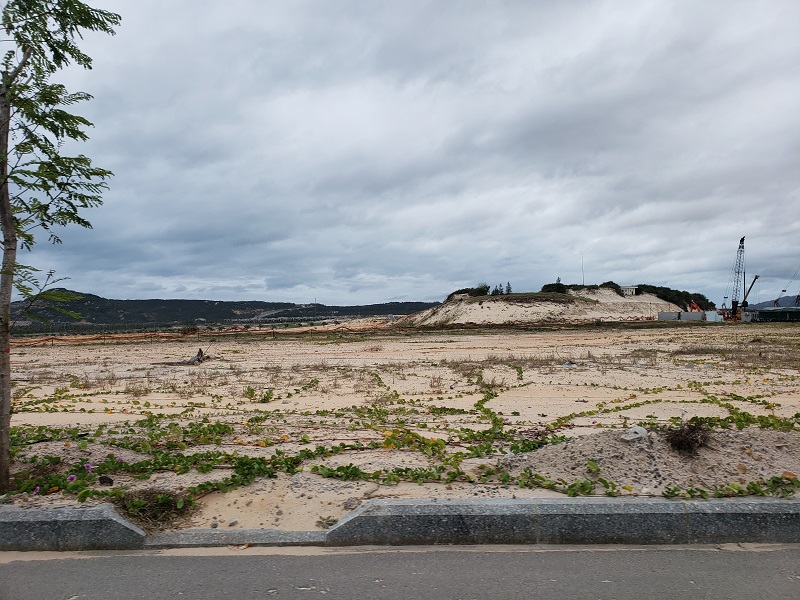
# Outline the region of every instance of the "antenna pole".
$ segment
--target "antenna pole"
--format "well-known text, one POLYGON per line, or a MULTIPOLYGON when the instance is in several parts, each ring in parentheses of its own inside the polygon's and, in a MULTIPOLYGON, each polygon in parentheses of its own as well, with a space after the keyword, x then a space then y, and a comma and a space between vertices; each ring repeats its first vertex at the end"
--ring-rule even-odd
POLYGON ((585 286, 585 279, 584 266, 584 262, 583 251, 581 254, 581 260, 582 280, 582 285, 585 286))

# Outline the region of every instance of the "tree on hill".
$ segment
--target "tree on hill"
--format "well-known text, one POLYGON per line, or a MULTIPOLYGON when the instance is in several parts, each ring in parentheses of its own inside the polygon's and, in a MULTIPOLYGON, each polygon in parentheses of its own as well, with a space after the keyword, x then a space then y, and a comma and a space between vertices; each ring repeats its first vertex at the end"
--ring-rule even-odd
POLYGON ((101 204, 111 172, 94 166, 86 155, 68 156, 63 153, 64 142, 87 140, 85 129, 92 124, 83 117, 68 112, 67 107, 91 98, 84 92, 69 93, 63 85, 51 81, 51 77, 61 68, 74 63, 87 69, 91 68, 92 60, 78 48, 77 42, 87 30, 112 34, 120 21, 119 15, 90 7, 79 0, 10 0, 2 6, 2 28, 5 34, 6 50, 0 70, 0 227, 2 231, 3 258, 0 273, 0 391, 0 494, 10 489, 10 426, 11 404, 10 309, 15 276, 20 272, 17 257, 18 247, 29 249, 34 245, 36 230, 43 230, 53 244, 60 241, 53 228, 73 224, 90 228, 90 223, 80 215, 80 210, 101 204))

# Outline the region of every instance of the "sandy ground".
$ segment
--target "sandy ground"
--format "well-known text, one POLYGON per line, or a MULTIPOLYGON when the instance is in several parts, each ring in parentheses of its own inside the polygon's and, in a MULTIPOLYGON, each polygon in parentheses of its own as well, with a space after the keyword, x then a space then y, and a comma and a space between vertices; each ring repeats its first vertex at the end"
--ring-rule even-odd
MULTIPOLYGON (((800 473, 800 360, 800 327, 776 324, 653 324, 649 326, 620 325, 416 333, 354 334, 320 333, 312 337, 196 336, 179 341, 162 341, 49 344, 15 347, 13 360, 15 449, 14 473, 26 470, 47 455, 61 458, 54 470, 101 463, 111 454, 128 463, 151 459, 157 451, 223 453, 232 456, 294 455, 302 449, 350 445, 340 454, 303 460, 299 473, 257 478, 251 485, 201 496, 197 510, 176 527, 273 528, 295 530, 325 528, 368 499, 397 497, 472 498, 519 498, 559 494, 549 489, 519 487, 519 476, 536 473, 563 491, 571 483, 589 480, 600 494, 605 480, 620 494, 657 495, 673 487, 681 491, 755 481, 800 473), (691 457, 675 451, 658 430, 634 442, 622 439, 637 423, 650 428, 693 416, 723 417, 743 413, 754 416, 794 419, 794 431, 751 428, 714 431, 708 444, 691 457), (430 472, 458 455, 462 475, 451 481, 386 480, 385 474, 430 472), (569 439, 532 452, 514 452, 512 442, 544 436, 563 435, 569 439), (383 473, 373 481, 323 477, 313 469, 334 471, 351 465, 366 473, 383 473), (401 440, 442 440, 443 453, 428 455, 419 444, 402 444, 401 440), (215 358, 196 366, 168 364, 192 357, 200 346, 215 358), (468 432, 486 433, 494 428, 503 432, 484 449, 468 432), (192 425, 227 425, 221 434, 197 435, 192 425)), ((114 472, 113 488, 180 492, 201 482, 222 480, 231 473, 230 464, 216 464, 208 472, 157 470, 147 479, 114 472)), ((72 494, 39 492, 13 495, 9 500, 22 505, 74 501, 72 494)))

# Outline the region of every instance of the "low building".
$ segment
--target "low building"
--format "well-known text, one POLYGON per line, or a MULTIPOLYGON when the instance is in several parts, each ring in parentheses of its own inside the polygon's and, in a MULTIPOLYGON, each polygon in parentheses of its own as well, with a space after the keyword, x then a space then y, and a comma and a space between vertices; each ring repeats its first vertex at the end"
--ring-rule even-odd
POLYGON ((620 286, 621 290, 622 290, 623 296, 635 296, 637 292, 637 287, 639 286, 620 286))

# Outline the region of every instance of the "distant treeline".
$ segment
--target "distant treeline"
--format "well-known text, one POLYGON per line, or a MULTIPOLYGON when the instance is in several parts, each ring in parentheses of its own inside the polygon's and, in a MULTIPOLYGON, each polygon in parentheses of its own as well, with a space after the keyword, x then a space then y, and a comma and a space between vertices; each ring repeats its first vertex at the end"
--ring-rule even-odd
POLYGON ((702 294, 676 290, 670 288, 658 286, 653 286, 645 284, 639 284, 637 287, 637 293, 650 293, 665 301, 681 306, 684 310, 688 310, 692 302, 695 302, 702 310, 707 311, 715 310, 715 304, 702 294))
MULTIPOLYGON (((187 300, 156 299, 146 300, 115 300, 73 291, 80 299, 58 304, 58 308, 79 314, 85 322, 99 324, 194 323, 200 321, 212 323, 257 321, 261 319, 308 318, 401 315, 409 314, 438 305, 438 302, 392 302, 379 304, 344 306, 327 306, 323 304, 311 304, 301 305, 283 302, 187 300)), ((34 311, 50 323, 74 323, 75 319, 46 306, 34 306, 34 311)), ((19 317, 25 307, 22 302, 15 302, 12 306, 12 313, 19 317)))

